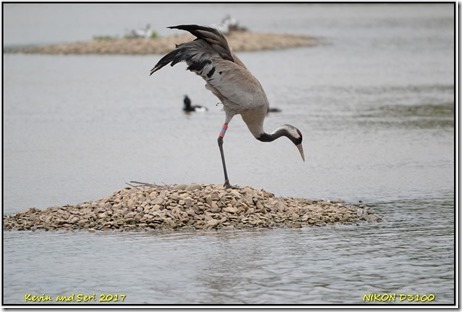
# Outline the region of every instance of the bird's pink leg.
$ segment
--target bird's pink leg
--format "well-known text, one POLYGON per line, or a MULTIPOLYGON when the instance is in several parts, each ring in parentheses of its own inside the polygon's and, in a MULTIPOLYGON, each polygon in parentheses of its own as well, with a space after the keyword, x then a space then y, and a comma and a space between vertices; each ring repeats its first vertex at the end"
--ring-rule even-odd
POLYGON ((228 127, 228 123, 224 123, 222 128, 219 134, 218 141, 219 148, 221 156, 223 167, 225 180, 224 187, 226 188, 230 188, 231 186, 229 182, 225 161, 224 153, 223 148, 223 139, 225 135, 226 131, 228 127))

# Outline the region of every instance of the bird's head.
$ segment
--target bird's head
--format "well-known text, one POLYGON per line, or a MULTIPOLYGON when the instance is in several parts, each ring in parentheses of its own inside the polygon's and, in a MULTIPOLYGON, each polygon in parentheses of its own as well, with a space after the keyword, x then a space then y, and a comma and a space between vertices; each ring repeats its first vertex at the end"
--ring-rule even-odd
MULTIPOLYGON (((255 137, 259 140, 263 142, 270 142, 275 140, 283 136, 288 138, 295 144, 299 151, 303 161, 305 161, 302 143, 302 139, 303 139, 301 131, 297 128, 289 124, 285 124, 275 130, 273 133, 269 134, 264 132, 255 137)), ((248 128, 252 131, 250 127, 248 128)))
POLYGON ((280 128, 291 141, 295 144, 299 151, 303 161, 305 161, 304 153, 302 143, 303 137, 301 131, 297 128, 291 125, 287 124, 285 124, 280 128))
POLYGON ((187 95, 185 95, 184 98, 184 105, 187 109, 188 108, 191 106, 191 101, 187 95))

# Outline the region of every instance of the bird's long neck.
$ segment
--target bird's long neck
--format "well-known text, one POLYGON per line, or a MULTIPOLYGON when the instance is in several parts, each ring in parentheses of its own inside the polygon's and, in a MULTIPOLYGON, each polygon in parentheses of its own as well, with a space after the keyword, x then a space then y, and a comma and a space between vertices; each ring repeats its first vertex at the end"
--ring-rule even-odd
POLYGON ((271 142, 281 137, 281 136, 285 136, 289 139, 295 144, 297 145, 301 143, 302 139, 301 140, 301 135, 296 128, 290 125, 286 124, 278 128, 273 132, 270 134, 263 132, 259 135, 255 137, 262 142, 271 142), (296 136, 297 132, 300 135, 296 136))
POLYGON ((277 139, 282 136, 288 136, 287 130, 286 132, 285 129, 281 128, 276 129, 273 133, 269 134, 265 132, 264 132, 257 137, 257 139, 263 142, 271 142, 277 139))

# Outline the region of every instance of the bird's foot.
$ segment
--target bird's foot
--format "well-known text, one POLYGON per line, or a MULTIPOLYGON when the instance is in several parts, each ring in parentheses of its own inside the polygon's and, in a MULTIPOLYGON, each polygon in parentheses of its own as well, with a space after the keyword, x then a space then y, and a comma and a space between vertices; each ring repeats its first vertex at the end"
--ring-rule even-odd
POLYGON ((225 187, 223 188, 230 189, 238 189, 240 188, 236 185, 234 185, 234 186, 230 184, 228 180, 226 180, 223 186, 225 187))

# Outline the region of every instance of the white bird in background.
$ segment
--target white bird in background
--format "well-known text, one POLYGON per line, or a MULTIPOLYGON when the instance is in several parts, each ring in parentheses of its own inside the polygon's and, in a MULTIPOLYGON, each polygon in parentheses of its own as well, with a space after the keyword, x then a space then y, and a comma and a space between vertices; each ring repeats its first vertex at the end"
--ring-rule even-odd
POLYGON ((212 24, 211 27, 214 28, 222 33, 226 35, 229 33, 231 28, 236 27, 237 27, 238 23, 236 19, 235 19, 229 15, 226 15, 223 19, 220 24, 212 24))
POLYGON ((152 30, 150 23, 149 25, 148 23, 144 29, 135 29, 131 31, 130 35, 131 37, 140 38, 150 38, 153 32, 153 28, 152 30))
POLYGON ((218 97, 223 105, 226 116, 224 124, 219 134, 218 143, 222 161, 225 181, 224 186, 227 188, 231 187, 227 173, 223 148, 223 139, 228 128, 229 123, 235 115, 240 114, 248 128, 255 138, 263 142, 270 142, 284 136, 291 140, 297 147, 304 162, 304 154, 302 146, 302 134, 299 129, 291 125, 285 124, 269 134, 264 131, 263 124, 269 105, 265 92, 259 82, 250 72, 235 54, 231 52, 227 42, 222 33, 212 28, 195 25, 179 25, 168 28, 185 30, 197 37, 195 40, 177 45, 175 49, 163 57, 154 67, 151 71, 151 75, 169 63, 173 66, 179 62, 185 61, 188 65, 187 69, 199 75, 207 82, 205 87, 218 97))

